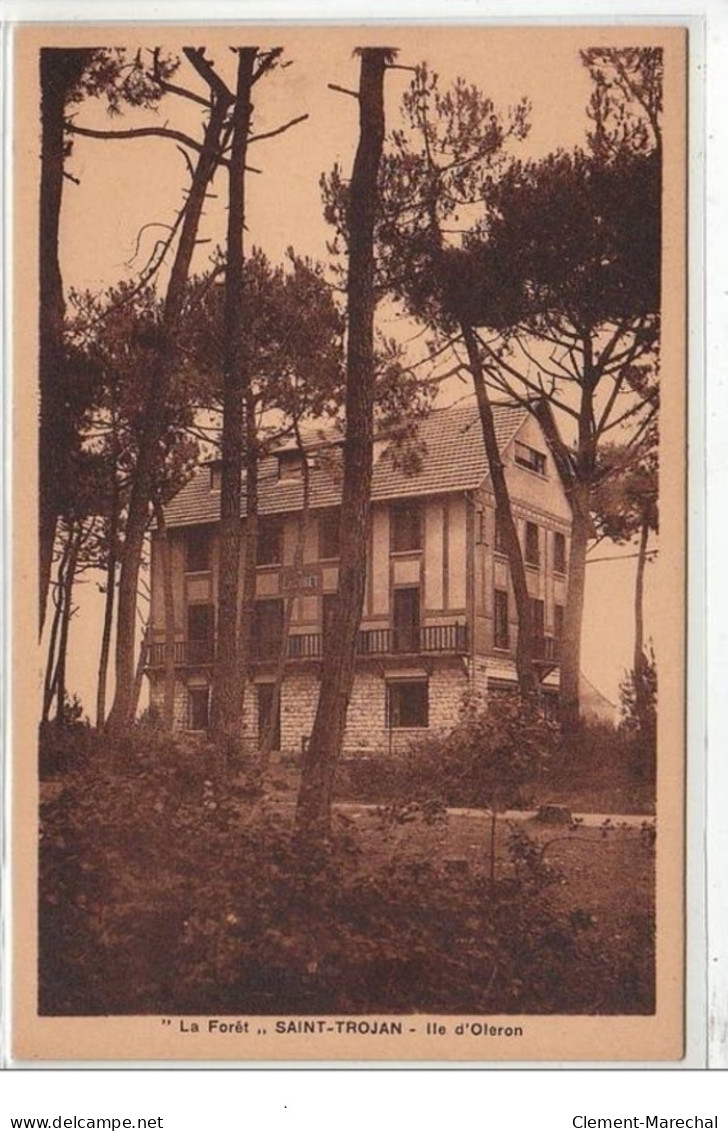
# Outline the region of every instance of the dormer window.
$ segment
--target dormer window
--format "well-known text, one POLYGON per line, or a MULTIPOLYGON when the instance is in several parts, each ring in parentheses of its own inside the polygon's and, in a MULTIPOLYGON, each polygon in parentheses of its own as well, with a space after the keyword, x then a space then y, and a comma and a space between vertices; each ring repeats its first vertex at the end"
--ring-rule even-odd
POLYGON ((209 465, 210 477, 209 486, 210 492, 218 492, 221 490, 222 480, 222 465, 220 461, 209 465))
POLYGON ((545 454, 522 443, 516 441, 514 457, 516 464, 545 477, 546 471, 546 456, 545 454))
POLYGON ((278 480, 301 479, 303 474, 303 455, 299 450, 292 451, 280 452, 278 455, 278 480))

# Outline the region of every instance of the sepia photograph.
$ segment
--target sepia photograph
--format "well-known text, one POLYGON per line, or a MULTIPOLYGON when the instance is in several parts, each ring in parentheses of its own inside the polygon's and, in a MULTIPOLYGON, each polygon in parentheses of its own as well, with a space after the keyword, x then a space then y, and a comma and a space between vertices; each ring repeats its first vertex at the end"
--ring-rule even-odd
POLYGON ((18 27, 14 38, 13 589, 14 1041, 20 1059, 355 1061, 677 1060, 683 1053, 686 388, 686 29, 675 26, 136 26, 18 27))

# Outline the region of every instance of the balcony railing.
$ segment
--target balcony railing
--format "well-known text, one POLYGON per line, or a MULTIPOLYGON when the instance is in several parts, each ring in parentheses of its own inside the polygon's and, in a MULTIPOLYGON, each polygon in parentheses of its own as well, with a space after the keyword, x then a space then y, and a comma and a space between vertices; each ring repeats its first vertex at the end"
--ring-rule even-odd
POLYGON ((534 658, 538 661, 542 661, 557 665, 559 661, 559 642, 555 637, 543 635, 544 636, 536 636, 534 640, 534 658))
POLYGON ((358 635, 357 654, 364 656, 431 653, 436 654, 462 654, 468 652, 468 630, 466 624, 454 623, 453 624, 418 626, 405 626, 392 628, 361 630, 358 635))
MULTIPOLYGON (((558 666, 560 659, 560 641, 552 636, 536 635, 533 641, 533 657, 536 662, 553 666, 558 666)), ((512 641, 502 636, 495 639, 495 647, 500 651, 511 651, 512 641)))
MULTIPOLYGON (((373 657, 391 655, 449 654, 454 655, 466 654, 468 650, 468 630, 466 624, 455 624, 362 630, 358 633, 357 654, 361 657, 373 657)), ((214 645, 212 640, 187 640, 174 643, 174 666, 210 665, 214 659, 214 645)), ((320 660, 322 655, 322 637, 320 633, 293 634, 288 637, 286 648, 286 659, 293 661, 320 660)), ((274 636, 256 636, 251 643, 251 659, 255 662, 275 661, 279 656, 281 640, 274 636)), ((147 667, 162 668, 165 663, 165 644, 156 641, 148 646, 147 667)))
MULTIPOLYGON (((200 665, 211 664, 214 659, 214 642, 210 639, 192 640, 174 641, 174 660, 175 666, 186 665, 200 665)), ((146 663, 148 667, 165 667, 165 642, 156 642, 147 645, 146 663)))

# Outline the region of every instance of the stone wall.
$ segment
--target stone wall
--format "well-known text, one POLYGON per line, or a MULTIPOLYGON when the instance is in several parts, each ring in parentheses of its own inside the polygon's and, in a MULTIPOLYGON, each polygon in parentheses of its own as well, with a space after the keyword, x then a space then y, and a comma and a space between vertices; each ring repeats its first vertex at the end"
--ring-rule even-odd
POLYGON ((303 740, 311 734, 319 692, 319 680, 317 670, 300 668, 287 672, 281 696, 281 750, 291 753, 300 753, 303 740))
MULTIPOLYGON (((174 729, 187 730, 189 718, 188 711, 188 696, 187 683, 178 677, 175 682, 174 709, 174 729)), ((164 707, 164 681, 162 676, 155 676, 150 678, 150 693, 149 698, 150 708, 162 716, 164 707)))
MULTIPOLYGON (((434 667, 429 677, 429 728, 395 729, 390 733, 387 723, 387 682, 381 668, 358 670, 348 711, 344 748, 346 752, 371 752, 403 749, 412 742, 428 734, 449 729, 456 723, 469 683, 467 673, 460 661, 446 661, 434 667)), ((318 671, 312 668, 293 668, 287 673, 281 697, 281 750, 295 755, 301 752, 303 740, 308 739, 312 731, 320 684, 318 671)), ((188 726, 188 688, 204 686, 199 679, 177 678, 175 692, 175 727, 184 731, 188 726)), ((258 702, 256 685, 251 683, 246 692, 245 729, 246 747, 253 748, 258 734, 258 702)), ((150 705, 161 713, 163 706, 163 679, 155 676, 151 681, 150 705)))
MULTIPOLYGON (((435 667, 429 678, 429 728, 395 729, 390 733, 387 723, 387 683, 380 670, 360 669, 356 676, 348 711, 344 745, 345 752, 372 752, 402 749, 418 738, 431 733, 450 729, 457 721, 468 685, 468 677, 460 662, 435 667)), ((317 674, 298 671, 287 676, 282 698, 281 717, 281 746, 286 751, 300 751, 302 738, 310 736, 315 714, 319 683, 317 674)))

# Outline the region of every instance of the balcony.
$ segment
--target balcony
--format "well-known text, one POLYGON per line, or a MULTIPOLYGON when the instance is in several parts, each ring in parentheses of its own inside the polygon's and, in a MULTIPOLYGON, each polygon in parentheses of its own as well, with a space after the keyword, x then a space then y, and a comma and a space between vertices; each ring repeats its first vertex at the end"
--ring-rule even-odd
MULTIPOLYGON (((379 657, 393 655, 462 655, 468 652, 468 629, 464 623, 427 626, 361 630, 358 635, 357 652, 358 657, 379 657)), ((174 642, 174 666, 210 666, 214 659, 214 645, 212 640, 188 640, 174 642)), ((316 661, 322 658, 322 637, 320 633, 289 635, 286 647, 286 659, 290 661, 316 661)), ((251 659, 255 662, 272 662, 278 658, 281 638, 258 636, 251 642, 251 659)), ((146 666, 151 669, 163 668, 165 661, 165 646, 163 642, 148 644, 146 666)))
MULTIPOLYGON (((193 640, 174 641, 174 666, 195 666, 212 664, 214 657, 214 642, 208 638, 207 639, 193 640)), ((165 646, 164 642, 147 643, 146 660, 146 668, 163 668, 165 664, 165 646)))
POLYGON ((361 656, 440 654, 462 655, 468 652, 468 626, 459 622, 445 625, 409 626, 381 629, 361 630, 358 635, 357 654, 361 656))
POLYGON ((534 659, 540 663, 544 662, 556 666, 559 662, 559 641, 552 636, 538 635, 534 639, 534 659))
POLYGON ((560 641, 554 637, 538 634, 534 637, 534 665, 537 670, 539 679, 542 681, 560 666, 560 641))

